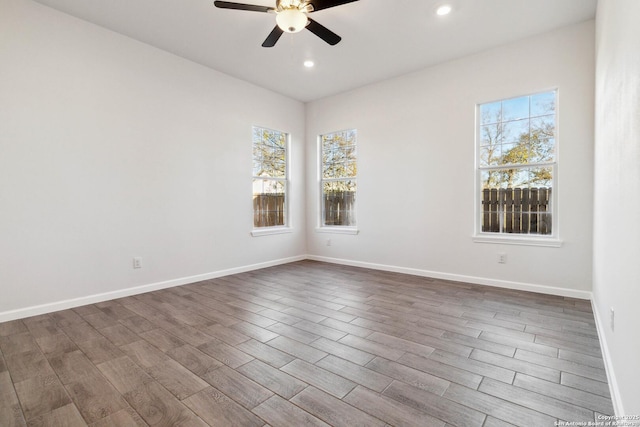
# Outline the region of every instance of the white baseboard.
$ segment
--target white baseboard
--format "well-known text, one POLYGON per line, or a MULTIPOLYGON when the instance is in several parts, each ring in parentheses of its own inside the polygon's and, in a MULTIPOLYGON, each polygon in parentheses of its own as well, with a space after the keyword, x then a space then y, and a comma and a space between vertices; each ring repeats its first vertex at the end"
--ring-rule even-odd
POLYGON ((349 260, 312 255, 307 255, 307 259, 312 260, 344 265, 401 273, 419 276, 445 280, 464 282, 510 289, 519 290, 586 300, 591 300, 592 296, 591 292, 534 284, 471 276, 440 272, 412 268, 349 260))
POLYGON ((604 331, 605 326, 602 322, 602 318, 599 314, 594 299, 591 300, 592 309, 594 316, 600 344, 608 380, 609 388, 612 402, 616 416, 621 416, 625 414, 623 407, 617 380, 615 374, 604 331))
POLYGON ((591 300, 591 292, 539 285, 447 273, 404 267, 318 256, 314 255, 302 255, 292 257, 191 276, 98 294, 60 301, 8 311, 0 312, 0 322, 8 321, 100 302, 167 288, 225 276, 307 259, 331 263, 407 274, 446 280, 457 281, 554 295, 591 300))
POLYGON ((592 293, 588 291, 583 291, 533 284, 470 276, 388 265, 320 256, 312 255, 301 255, 197 275, 185 277, 109 292, 44 304, 10 311, 0 312, 0 322, 8 321, 120 298, 172 287, 260 269, 307 259, 317 261, 413 275, 438 279, 463 282, 569 297, 591 301, 607 375, 612 400, 616 416, 624 413, 618 386, 603 330, 604 326, 594 303, 592 293))
POLYGON ((139 294, 172 287, 250 271, 307 259, 305 255, 297 256, 228 269, 197 275, 185 277, 108 292, 34 306, 2 312, 0 312, 0 322, 4 322, 81 306, 139 294))

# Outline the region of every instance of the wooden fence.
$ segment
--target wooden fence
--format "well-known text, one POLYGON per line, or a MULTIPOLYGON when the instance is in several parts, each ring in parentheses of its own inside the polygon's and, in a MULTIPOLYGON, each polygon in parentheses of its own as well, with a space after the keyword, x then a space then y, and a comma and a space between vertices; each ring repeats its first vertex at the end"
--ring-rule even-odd
MULTIPOLYGON (((344 191, 346 192, 332 192, 324 194, 324 217, 324 225, 333 226, 347 226, 355 224, 355 192, 344 191)), ((258 227, 281 226, 285 224, 285 197, 283 193, 265 193, 253 195, 254 227, 258 227)))
POLYGON ((264 194, 254 194, 253 201, 254 223, 254 227, 281 226, 285 224, 285 197, 284 193, 266 193, 264 194))
POLYGON ((523 234, 538 234, 547 235, 552 233, 551 201, 552 188, 526 188, 484 189, 482 193, 481 207, 482 211, 482 232, 499 232, 523 234))
MULTIPOLYGON (((505 189, 483 189, 481 205, 482 213, 482 232, 499 232, 523 234, 538 234, 547 235, 552 233, 551 202, 552 188, 509 188, 505 189)), ((331 226, 347 226, 355 224, 355 192, 330 192, 324 194, 324 225, 331 226)), ((254 195, 253 201, 254 217, 254 227, 280 226, 285 224, 285 198, 283 193, 268 193, 254 195)))
POLYGON ((352 191, 339 191, 337 192, 330 192, 324 193, 323 198, 324 211, 323 213, 324 225, 329 226, 348 226, 355 225, 355 203, 356 193, 352 191))

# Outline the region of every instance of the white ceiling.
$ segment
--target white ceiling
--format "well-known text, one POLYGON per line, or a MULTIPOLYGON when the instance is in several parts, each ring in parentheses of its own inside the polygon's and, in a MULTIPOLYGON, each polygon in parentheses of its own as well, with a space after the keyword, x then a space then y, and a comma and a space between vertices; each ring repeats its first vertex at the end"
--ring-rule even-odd
MULTIPOLYGON (((214 8, 213 0, 35 0, 41 3, 190 60, 301 101, 310 101, 457 58, 536 34, 595 18, 596 0, 363 0, 315 12, 309 16, 341 36, 342 40, 337 46, 330 46, 307 30, 297 34, 284 34, 274 48, 264 48, 260 45, 275 25, 275 14, 214 8), (436 17, 435 8, 444 3, 452 4, 454 11, 446 17, 436 17), (312 59, 317 66, 309 70, 303 66, 303 60, 312 59)), ((276 0, 237 0, 244 3, 274 6, 276 0)))

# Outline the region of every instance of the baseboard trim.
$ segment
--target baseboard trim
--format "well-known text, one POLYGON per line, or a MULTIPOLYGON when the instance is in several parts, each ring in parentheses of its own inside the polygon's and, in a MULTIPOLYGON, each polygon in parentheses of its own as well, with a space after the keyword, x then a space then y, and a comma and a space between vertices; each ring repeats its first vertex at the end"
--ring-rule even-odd
POLYGON ((594 315, 597 331, 606 372, 608 380, 609 388, 612 402, 616 416, 621 416, 625 414, 615 373, 605 336, 604 331, 605 326, 602 322, 602 318, 599 314, 593 297, 591 300, 592 310, 594 315))
POLYGON ((374 263, 312 255, 301 255, 280 259, 197 275, 185 277, 98 294, 2 312, 0 312, 0 322, 8 321, 47 313, 105 301, 196 282, 289 263, 307 259, 317 261, 400 273, 445 280, 457 281, 546 294, 591 300, 592 296, 590 292, 533 284, 463 275, 374 263))
POLYGON ((305 255, 296 256, 249 265, 180 278, 159 282, 103 293, 65 300, 8 311, 0 312, 0 322, 4 322, 34 316, 81 306, 144 293, 148 292, 226 276, 260 269, 307 259, 305 255))
POLYGON ((584 291, 534 284, 471 276, 448 273, 404 267, 335 258, 313 255, 307 255, 307 259, 331 263, 372 269, 413 275, 438 279, 463 282, 531 292, 588 300, 592 300, 592 293, 589 291, 584 291))
POLYGON ((593 311, 609 384, 610 392, 615 414, 621 416, 624 412, 617 381, 606 341, 602 320, 596 308, 592 293, 588 291, 581 291, 541 285, 462 275, 359 261, 312 255, 300 255, 291 257, 222 270, 143 285, 125 289, 34 306, 4 312, 0 312, 0 322, 4 322, 110 300, 197 282, 260 269, 305 260, 310 260, 413 275, 438 279, 464 282, 497 287, 582 299, 591 301, 593 311))

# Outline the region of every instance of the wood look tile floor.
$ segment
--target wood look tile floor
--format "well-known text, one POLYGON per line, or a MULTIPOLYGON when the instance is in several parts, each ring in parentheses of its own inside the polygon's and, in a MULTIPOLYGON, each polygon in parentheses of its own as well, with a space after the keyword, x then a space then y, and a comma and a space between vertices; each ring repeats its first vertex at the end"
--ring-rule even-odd
POLYGON ((0 426, 45 425, 74 426, 304 426, 528 426, 553 426, 556 421, 593 422, 598 416, 614 414, 591 307, 588 301, 307 261, 303 261, 0 324, 0 426))

